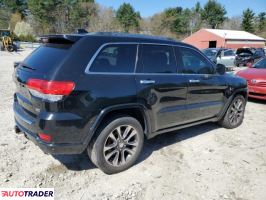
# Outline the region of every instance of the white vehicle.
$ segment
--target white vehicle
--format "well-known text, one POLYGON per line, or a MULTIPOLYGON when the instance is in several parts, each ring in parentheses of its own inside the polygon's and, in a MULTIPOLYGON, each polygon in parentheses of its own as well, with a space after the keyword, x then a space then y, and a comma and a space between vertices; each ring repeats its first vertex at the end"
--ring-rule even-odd
POLYGON ((215 63, 220 64, 222 64, 226 66, 227 70, 232 70, 235 65, 235 59, 236 55, 234 51, 235 50, 223 48, 206 48, 208 49, 204 49, 203 52, 205 55, 215 63))

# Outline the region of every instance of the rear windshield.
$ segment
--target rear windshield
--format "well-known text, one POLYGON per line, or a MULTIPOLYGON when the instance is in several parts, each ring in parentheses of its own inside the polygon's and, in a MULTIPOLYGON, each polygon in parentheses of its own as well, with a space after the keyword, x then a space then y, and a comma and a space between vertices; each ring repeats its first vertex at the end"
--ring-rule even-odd
POLYGON ((203 52, 206 56, 211 57, 215 56, 216 55, 218 51, 214 49, 204 49, 203 52))
POLYGON ((23 61, 22 65, 24 65, 30 68, 39 72, 47 72, 58 67, 58 66, 63 60, 66 56, 71 46, 71 45, 48 44, 47 44, 41 46, 34 51, 23 61))

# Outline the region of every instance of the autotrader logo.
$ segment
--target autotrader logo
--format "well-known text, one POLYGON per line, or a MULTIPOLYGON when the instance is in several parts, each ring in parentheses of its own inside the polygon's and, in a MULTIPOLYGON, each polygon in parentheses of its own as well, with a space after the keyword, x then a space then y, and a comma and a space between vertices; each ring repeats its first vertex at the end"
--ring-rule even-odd
POLYGON ((1 200, 8 199, 10 200, 25 199, 29 200, 27 199, 36 200, 34 199, 43 200, 53 200, 54 198, 54 188, 1 188, 0 190, 1 194, 0 198, 1 200))

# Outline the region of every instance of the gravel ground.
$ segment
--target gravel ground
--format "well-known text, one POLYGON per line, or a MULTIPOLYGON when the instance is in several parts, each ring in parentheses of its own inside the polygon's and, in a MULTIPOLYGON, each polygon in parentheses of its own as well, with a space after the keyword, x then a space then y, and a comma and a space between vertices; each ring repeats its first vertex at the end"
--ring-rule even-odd
POLYGON ((16 135, 13 130, 14 125, 12 107, 12 99, 14 91, 14 85, 12 81, 13 62, 22 60, 30 51, 25 51, 17 53, 0 52, 0 139, 0 187, 54 187, 56 199, 145 199, 149 200, 154 199, 211 200, 262 200, 266 198, 266 102, 251 100, 247 104, 244 122, 240 127, 232 130, 227 130, 211 123, 197 126, 158 136, 145 142, 143 153, 137 164, 125 172, 114 175, 106 175, 92 165, 86 155, 69 155, 53 156, 44 154, 40 149, 22 135, 16 135))

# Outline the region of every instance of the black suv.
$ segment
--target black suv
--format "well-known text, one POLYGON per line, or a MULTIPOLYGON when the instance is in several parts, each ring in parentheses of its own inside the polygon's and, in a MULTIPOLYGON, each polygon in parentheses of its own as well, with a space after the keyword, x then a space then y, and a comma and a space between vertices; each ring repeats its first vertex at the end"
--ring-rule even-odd
POLYGON ((106 173, 111 174, 125 170, 134 164, 141 152, 144 138, 151 138, 159 134, 207 122, 218 122, 225 128, 235 128, 243 122, 247 93, 247 86, 245 80, 235 76, 225 74, 225 67, 219 64, 215 66, 207 57, 194 47, 187 44, 164 38, 151 36, 111 33, 90 33, 79 35, 52 35, 42 38, 43 44, 32 53, 22 62, 15 66, 14 79, 17 89, 14 98, 15 127, 17 132, 22 132, 45 152, 52 154, 78 154, 86 151, 93 163, 106 173))

